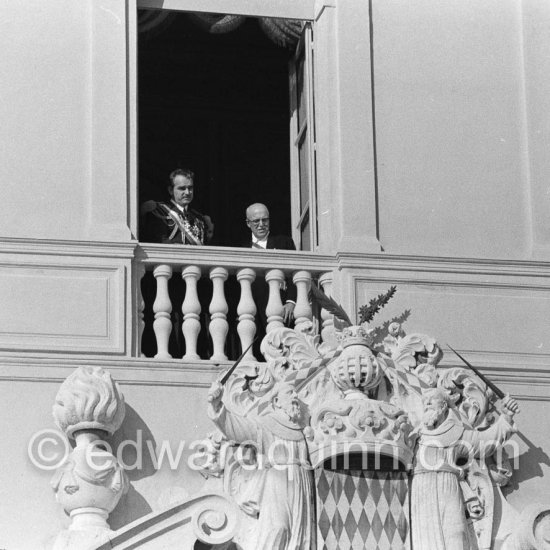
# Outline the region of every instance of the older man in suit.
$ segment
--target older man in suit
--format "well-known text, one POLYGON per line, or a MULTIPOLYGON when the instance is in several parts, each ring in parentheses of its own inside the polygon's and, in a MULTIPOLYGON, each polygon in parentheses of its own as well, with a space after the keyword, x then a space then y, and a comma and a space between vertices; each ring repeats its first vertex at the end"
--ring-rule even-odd
POLYGON ((246 245, 253 248, 262 249, 296 250, 293 239, 285 235, 270 235, 270 223, 269 212, 266 206, 260 203, 256 203, 249 206, 246 211, 246 221, 247 225, 251 231, 251 235, 246 245))
MULTIPOLYGON (((263 249, 280 250, 296 250, 294 242, 288 235, 271 235, 270 230, 270 221, 269 212, 266 206, 260 203, 255 203, 246 208, 246 223, 251 232, 250 237, 242 246, 259 250, 263 249)), ((252 289, 257 308, 258 343, 265 333, 267 322, 265 310, 267 305, 269 295, 266 281, 256 279, 253 284, 252 289)), ((296 288, 289 277, 281 295, 284 304, 283 321, 287 326, 293 321, 296 296, 296 288)))

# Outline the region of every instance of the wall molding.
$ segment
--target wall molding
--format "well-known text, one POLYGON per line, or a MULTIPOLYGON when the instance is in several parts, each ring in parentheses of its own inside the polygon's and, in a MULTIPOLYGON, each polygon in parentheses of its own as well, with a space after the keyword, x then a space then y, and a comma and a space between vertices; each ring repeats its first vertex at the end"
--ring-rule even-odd
POLYGON ((113 376, 115 380, 123 385, 162 386, 176 386, 207 388, 214 380, 217 374, 231 365, 231 361, 220 363, 209 361, 202 361, 198 363, 185 363, 180 359, 167 360, 161 361, 148 358, 100 358, 92 356, 82 356, 72 357, 56 355, 34 354, 23 355, 11 354, 1 354, 0 359, 0 381, 54 383, 60 383, 76 369, 81 366, 98 366, 109 371, 113 376))
POLYGON ((130 259, 134 257, 135 249, 138 241, 118 242, 84 241, 41 239, 28 239, 0 237, 0 254, 39 255, 44 255, 78 257, 88 257, 111 258, 130 259))
POLYGON ((548 278, 547 284, 532 284, 532 278, 530 284, 522 283, 522 284, 509 280, 501 281, 500 279, 496 280, 482 280, 478 279, 460 280, 456 279, 450 280, 445 280, 433 278, 394 277, 389 275, 380 277, 376 277, 358 275, 352 276, 355 292, 357 292, 357 283, 386 283, 405 284, 413 286, 423 286, 436 285, 440 287, 468 288, 477 289, 498 289, 532 291, 550 291, 550 278, 548 278))
MULTIPOLYGON (((80 366, 99 366, 109 371, 117 381, 123 385, 184 387, 208 388, 220 372, 231 365, 231 361, 220 363, 209 361, 185 363, 178 359, 159 361, 147 358, 101 358, 90 356, 71 357, 58 355, 30 354, 2 354, 0 358, 0 382, 20 382, 61 383, 72 371, 80 366)), ((467 358, 504 391, 510 393, 520 399, 540 401, 550 401, 550 369, 544 367, 544 363, 540 357, 518 356, 509 358, 499 357, 493 358, 493 354, 484 354, 484 359, 471 353, 467 358), (517 365, 523 365, 520 369, 517 365)), ((464 367, 464 365, 447 354, 441 364, 441 368, 464 367)), ((546 356, 546 365, 550 364, 550 356, 546 356)))
POLYGON ((550 280, 550 261, 489 259, 449 257, 396 255, 384 254, 370 254, 348 253, 336 253, 337 262, 340 269, 359 269, 374 270, 403 271, 433 273, 445 273, 454 274, 461 273, 470 275, 521 276, 530 276, 541 277, 550 280))
POLYGON ((114 258, 134 258, 150 263, 188 263, 192 262, 205 263, 206 255, 210 264, 246 267, 255 260, 272 267, 280 268, 283 260, 287 269, 365 269, 370 274, 374 270, 422 272, 429 273, 462 273, 470 275, 521 276, 541 277, 550 280, 550 261, 542 260, 512 260, 448 257, 396 255, 381 253, 363 253, 343 252, 328 254, 294 251, 260 251, 236 247, 202 247, 149 244, 141 244, 136 240, 121 242, 62 240, 48 239, 31 239, 0 237, 0 254, 25 254, 114 258))

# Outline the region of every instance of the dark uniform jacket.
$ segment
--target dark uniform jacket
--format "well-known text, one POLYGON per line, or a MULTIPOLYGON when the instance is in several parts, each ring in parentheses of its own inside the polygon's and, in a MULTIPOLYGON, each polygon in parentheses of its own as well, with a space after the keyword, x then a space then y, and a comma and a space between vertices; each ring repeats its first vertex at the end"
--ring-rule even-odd
POLYGON ((158 202, 156 208, 145 215, 141 229, 140 240, 147 242, 167 244, 182 244, 201 245, 205 243, 206 237, 206 224, 204 215, 193 209, 188 208, 185 213, 173 202, 166 203, 158 202))

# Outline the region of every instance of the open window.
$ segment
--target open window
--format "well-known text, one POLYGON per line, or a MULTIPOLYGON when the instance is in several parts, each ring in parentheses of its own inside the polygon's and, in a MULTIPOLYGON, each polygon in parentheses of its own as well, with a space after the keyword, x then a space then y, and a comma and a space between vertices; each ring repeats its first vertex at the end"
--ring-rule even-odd
POLYGON ((180 11, 138 9, 138 18, 141 31, 138 36, 138 143, 139 203, 167 200, 168 175, 176 168, 191 168, 195 173, 195 196, 193 208, 211 217, 215 225, 214 245, 237 246, 246 241, 245 208, 253 202, 264 202, 269 208, 273 233, 292 234, 298 249, 314 250, 316 246, 315 134, 313 109, 312 26, 301 21, 294 21, 294 41, 281 46, 268 34, 283 20, 180 11))

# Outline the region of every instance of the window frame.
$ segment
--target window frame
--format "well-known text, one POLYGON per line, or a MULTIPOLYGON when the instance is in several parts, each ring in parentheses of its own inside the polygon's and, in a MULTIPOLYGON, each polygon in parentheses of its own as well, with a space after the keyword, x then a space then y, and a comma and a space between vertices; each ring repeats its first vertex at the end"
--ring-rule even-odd
POLYGON ((314 46, 313 29, 311 22, 307 22, 304 28, 293 59, 290 64, 289 73, 290 113, 291 204, 292 236, 299 250, 304 250, 304 240, 310 242, 307 251, 314 251, 318 248, 316 151, 315 134, 314 86, 313 71, 313 50, 314 46), (304 119, 300 121, 300 114, 301 108, 298 87, 298 78, 302 70, 302 88, 301 93, 304 109, 304 119), (307 181, 302 180, 303 170, 300 153, 303 147, 307 154, 306 176, 307 181), (309 224, 308 235, 304 238, 304 227, 309 224), (302 192, 306 185, 306 193, 302 192))
MULTIPOLYGON (((139 236, 139 177, 139 161, 138 148, 139 144, 138 125, 138 55, 137 51, 138 39, 138 9, 148 9, 235 15, 243 15, 249 17, 274 17, 286 19, 300 19, 306 21, 309 28, 313 25, 318 8, 316 0, 137 0, 129 0, 128 5, 128 149, 128 173, 130 188, 131 226, 134 235, 139 236)), ((292 235, 298 249, 301 249, 301 234, 295 223, 296 212, 300 207, 300 181, 295 179, 296 170, 299 170, 299 160, 294 158, 296 148, 293 144, 292 131, 291 129, 290 158, 290 170, 292 235)), ((318 244, 316 206, 310 200, 310 208, 300 218, 299 224, 307 214, 310 218, 310 226, 316 230, 310 235, 311 251, 315 250, 318 244)), ((308 73, 307 93, 313 89, 312 65, 308 73)), ((314 147, 308 146, 309 164, 315 163, 314 147)), ((314 128, 315 124, 308 121, 308 128, 314 128)), ((312 112, 312 106, 308 107, 308 112, 312 112)), ((312 132, 308 132, 308 140, 312 132)), ((290 121, 292 127, 293 116, 290 121)), ((313 174, 310 167, 309 174, 313 174)), ((312 187, 310 184, 310 196, 312 187)))
POLYGON ((137 9, 164 9, 174 11, 199 12, 220 14, 241 15, 253 17, 273 17, 289 19, 299 19, 313 21, 315 17, 315 8, 316 0, 195 0, 135 0, 137 9))

